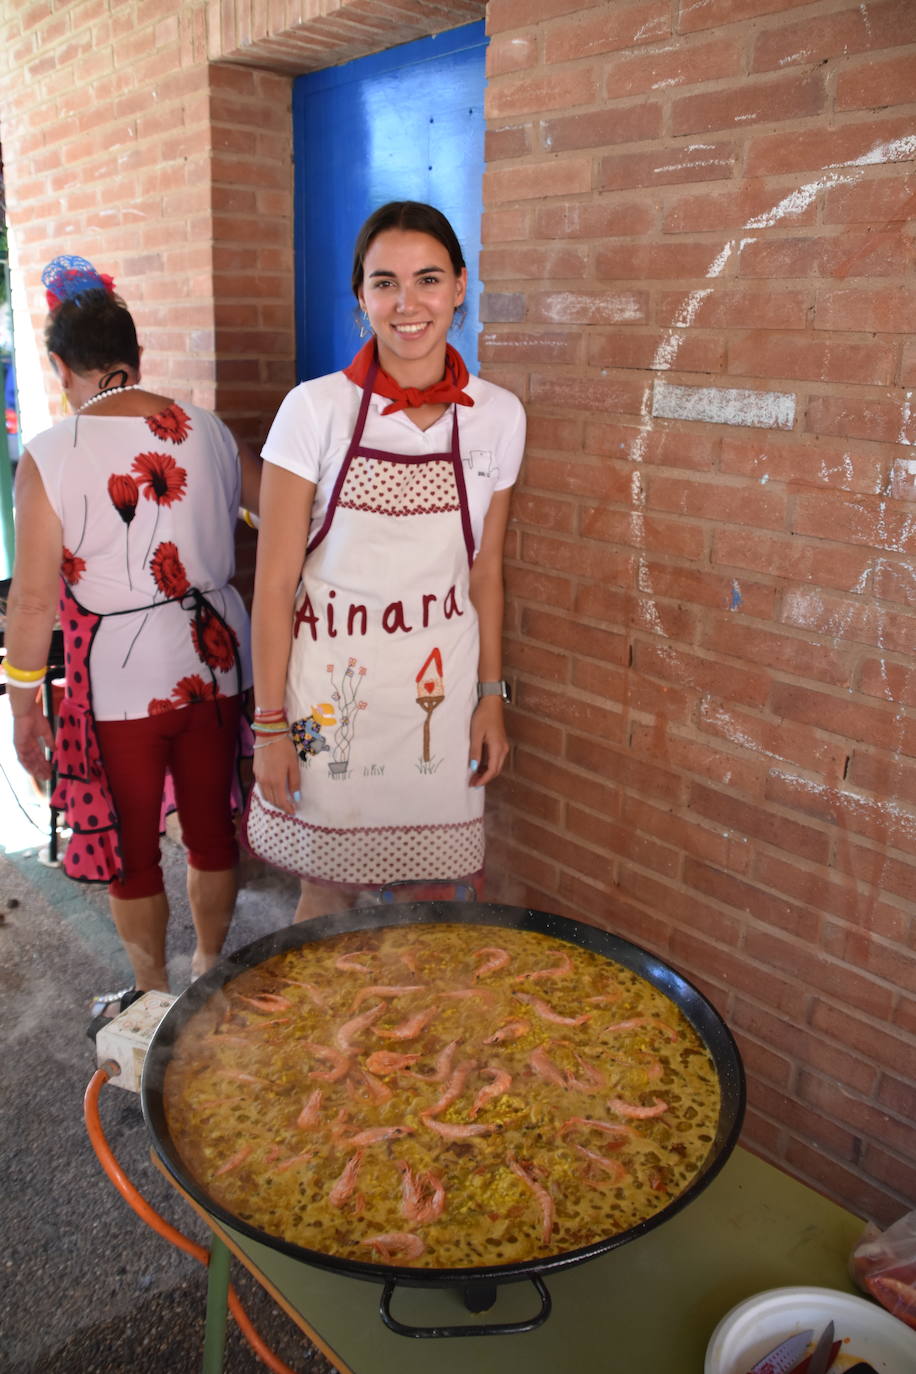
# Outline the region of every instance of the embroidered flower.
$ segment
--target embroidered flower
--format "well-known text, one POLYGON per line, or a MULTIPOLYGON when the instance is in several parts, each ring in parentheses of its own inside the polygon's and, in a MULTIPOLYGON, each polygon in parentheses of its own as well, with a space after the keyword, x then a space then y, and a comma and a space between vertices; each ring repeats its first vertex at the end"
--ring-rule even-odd
POLYGON ((145 422, 157 439, 169 441, 179 444, 183 442, 192 428, 189 417, 177 403, 173 403, 157 415, 145 417, 145 422))
POLYGON ((198 673, 181 678, 173 689, 171 694, 174 701, 179 705, 184 705, 216 699, 219 694, 215 683, 206 682, 198 673))
POLYGON ((61 572, 66 581, 72 585, 79 581, 86 567, 86 561, 72 552, 64 545, 61 563, 61 572))
POLYGON ((160 506, 169 505, 183 497, 186 486, 187 475, 186 470, 178 466, 170 455, 151 452, 138 455, 132 463, 132 471, 136 474, 146 499, 154 501, 160 506))
POLYGON ((173 541, 164 541, 159 544, 150 560, 150 569, 159 591, 169 598, 180 597, 188 591, 190 585, 176 546, 173 541))
POLYGON ((110 498, 124 523, 128 525, 133 520, 139 498, 139 489, 133 477, 128 474, 114 474, 108 478, 107 488, 110 498))
POLYGON ((191 623, 191 634, 196 652, 203 662, 216 669, 227 671, 235 666, 238 641, 236 636, 232 630, 204 607, 199 618, 191 623))
POLYGON ((175 703, 169 699, 153 698, 148 704, 147 713, 151 716, 165 713, 175 709, 175 703))

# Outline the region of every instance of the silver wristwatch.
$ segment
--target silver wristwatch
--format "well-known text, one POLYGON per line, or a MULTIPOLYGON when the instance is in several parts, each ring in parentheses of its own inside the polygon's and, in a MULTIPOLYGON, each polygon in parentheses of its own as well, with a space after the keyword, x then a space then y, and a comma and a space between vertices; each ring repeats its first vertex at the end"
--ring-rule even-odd
POLYGON ((512 699, 512 694, 509 682, 505 680, 488 682, 477 682, 477 694, 478 700, 485 696, 499 696, 503 701, 510 703, 512 699))

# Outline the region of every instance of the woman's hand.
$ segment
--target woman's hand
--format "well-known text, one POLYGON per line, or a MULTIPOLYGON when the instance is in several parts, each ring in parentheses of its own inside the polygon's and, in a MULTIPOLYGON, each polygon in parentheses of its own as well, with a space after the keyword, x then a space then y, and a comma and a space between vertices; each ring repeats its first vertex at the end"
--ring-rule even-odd
POLYGON ((262 796, 266 802, 292 815, 300 798, 299 786, 300 780, 298 758, 292 741, 286 734, 265 743, 263 739, 256 739, 254 749, 253 772, 262 796))
POLYGON ((38 782, 47 782, 51 776, 51 767, 48 754, 53 742, 53 732, 37 699, 31 710, 14 718, 13 727, 13 737, 15 750, 20 763, 38 782))
POLYGON ((470 747, 470 786, 483 786, 501 773, 509 751, 508 740, 505 727, 503 700, 497 696, 486 696, 481 698, 471 718, 470 747))

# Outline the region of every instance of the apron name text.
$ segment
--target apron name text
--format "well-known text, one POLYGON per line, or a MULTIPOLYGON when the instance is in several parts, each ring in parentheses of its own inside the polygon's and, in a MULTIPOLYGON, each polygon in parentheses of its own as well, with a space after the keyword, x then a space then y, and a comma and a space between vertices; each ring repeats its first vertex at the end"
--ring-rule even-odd
MULTIPOLYGON (((344 613, 335 601, 336 591, 331 589, 325 606, 316 610, 307 592, 295 615, 293 632, 294 638, 298 636, 301 626, 307 625, 313 642, 317 642, 322 633, 332 640, 340 634, 353 638, 365 636, 369 629, 369 611, 366 605, 351 602, 344 613)), ((442 599, 434 593, 424 593, 412 611, 405 610, 404 602, 400 600, 390 602, 380 613, 378 624, 387 634, 410 633, 416 628, 427 629, 436 614, 446 621, 465 613, 459 604, 456 588, 453 584, 442 599)))

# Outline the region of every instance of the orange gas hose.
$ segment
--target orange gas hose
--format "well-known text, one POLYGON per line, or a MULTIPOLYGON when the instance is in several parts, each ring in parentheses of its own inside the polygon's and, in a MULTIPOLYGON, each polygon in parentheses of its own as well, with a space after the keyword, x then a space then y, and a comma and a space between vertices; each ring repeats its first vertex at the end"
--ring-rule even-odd
MULTIPOLYGON (((111 1075, 102 1066, 93 1075, 87 1087, 84 1099, 84 1118, 90 1141, 103 1169, 128 1204, 147 1225, 174 1245, 206 1266, 210 1263, 208 1251, 178 1231, 150 1206, 122 1170, 109 1145, 103 1130, 98 1106, 101 1088, 111 1075)), ((270 1350, 251 1323, 234 1289, 230 1286, 228 1292, 228 1307, 246 1340, 260 1360, 275 1374, 294 1374, 293 1370, 270 1350)))

